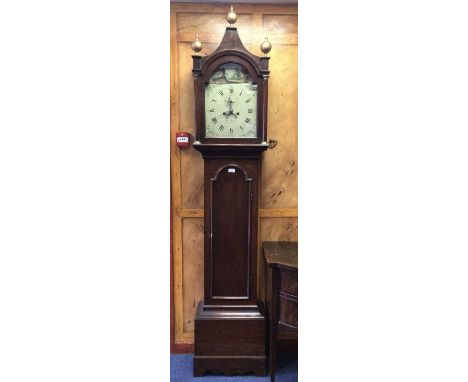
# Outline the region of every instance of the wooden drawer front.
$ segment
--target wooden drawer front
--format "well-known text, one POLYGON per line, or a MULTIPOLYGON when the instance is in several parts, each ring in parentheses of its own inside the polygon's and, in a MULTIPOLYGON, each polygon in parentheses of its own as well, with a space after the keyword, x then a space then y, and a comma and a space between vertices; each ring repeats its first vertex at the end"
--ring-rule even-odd
POLYGON ((280 295, 279 323, 284 325, 288 327, 296 328, 297 330, 298 324, 298 310, 297 301, 291 300, 284 297, 280 295))
POLYGON ((299 295, 298 294, 298 281, 297 272, 293 272, 282 270, 281 273, 281 278, 280 291, 295 296, 299 295))

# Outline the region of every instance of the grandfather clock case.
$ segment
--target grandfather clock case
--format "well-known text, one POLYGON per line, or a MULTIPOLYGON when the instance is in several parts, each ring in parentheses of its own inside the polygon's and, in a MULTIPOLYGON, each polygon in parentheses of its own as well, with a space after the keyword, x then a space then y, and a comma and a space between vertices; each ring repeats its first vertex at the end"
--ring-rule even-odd
POLYGON ((222 373, 227 375, 251 373, 265 375, 266 356, 265 335, 265 318, 262 304, 257 299, 258 209, 258 194, 262 153, 268 148, 267 137, 268 69, 269 57, 259 57, 249 52, 242 43, 236 27, 228 26, 218 48, 211 54, 205 56, 193 55, 193 69, 195 100, 196 138, 193 147, 201 153, 204 160, 204 300, 198 304, 195 321, 194 376, 201 376, 207 372, 222 373))

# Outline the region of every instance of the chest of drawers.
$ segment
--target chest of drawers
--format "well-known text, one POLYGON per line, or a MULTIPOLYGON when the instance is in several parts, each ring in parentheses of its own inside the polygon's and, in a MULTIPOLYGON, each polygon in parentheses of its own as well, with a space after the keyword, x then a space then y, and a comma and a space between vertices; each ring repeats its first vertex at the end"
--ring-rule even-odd
POLYGON ((278 328, 297 331, 298 325, 298 259, 297 242, 263 242, 263 253, 267 267, 266 288, 266 302, 269 319, 269 346, 270 368, 271 381, 274 382, 276 366, 277 338, 278 328))

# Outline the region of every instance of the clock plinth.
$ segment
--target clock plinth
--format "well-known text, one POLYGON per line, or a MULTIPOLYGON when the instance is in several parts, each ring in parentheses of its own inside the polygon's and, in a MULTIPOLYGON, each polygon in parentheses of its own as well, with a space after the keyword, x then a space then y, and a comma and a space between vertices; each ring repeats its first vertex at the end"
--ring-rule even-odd
POLYGON ((258 306, 230 308, 211 308, 200 302, 195 319, 195 350, 193 376, 202 376, 207 372, 217 373, 228 375, 253 373, 258 376, 265 375, 266 362, 265 345, 265 318, 258 306))
POLYGON ((193 56, 193 69, 195 100, 196 137, 193 147, 202 154, 204 161, 204 300, 199 303, 195 319, 195 338, 194 375, 200 376, 209 371, 228 375, 253 373, 257 375, 265 375, 266 355, 265 333, 266 329, 262 304, 257 299, 258 207, 258 193, 262 154, 267 148, 268 58, 258 57, 247 51, 240 39, 236 28, 228 27, 220 46, 211 54, 203 57, 193 56))

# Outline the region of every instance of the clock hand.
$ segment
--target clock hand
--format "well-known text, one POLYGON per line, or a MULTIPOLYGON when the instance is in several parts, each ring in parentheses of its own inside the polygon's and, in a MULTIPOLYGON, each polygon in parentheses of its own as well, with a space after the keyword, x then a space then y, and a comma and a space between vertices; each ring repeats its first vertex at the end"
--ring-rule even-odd
POLYGON ((229 94, 229 97, 227 103, 229 107, 229 112, 232 113, 232 104, 235 103, 235 102, 231 100, 231 96, 229 94))
POLYGON ((232 101, 230 99, 230 95, 229 98, 229 99, 227 103, 228 103, 229 109, 227 112, 223 113, 224 115, 225 113, 226 119, 229 115, 234 114, 232 108, 232 101))
POLYGON ((231 100, 231 96, 229 93, 228 99, 226 102, 227 106, 228 104, 229 109, 228 111, 223 113, 223 116, 224 114, 227 120, 228 118, 228 117, 232 115, 233 116, 237 119, 238 117, 236 116, 240 114, 239 113, 235 113, 232 106, 235 102, 231 100))
POLYGON ((237 117, 236 113, 233 112, 232 109, 227 113, 225 115, 227 120, 228 116, 232 116, 230 115, 234 116, 237 120, 237 117))

